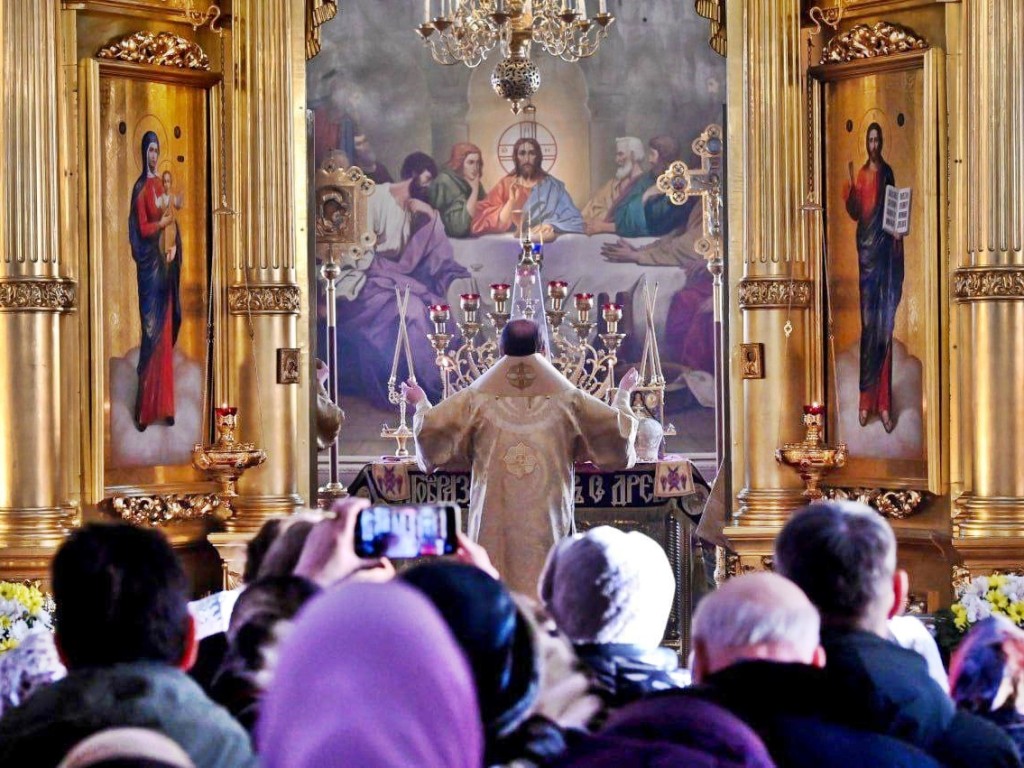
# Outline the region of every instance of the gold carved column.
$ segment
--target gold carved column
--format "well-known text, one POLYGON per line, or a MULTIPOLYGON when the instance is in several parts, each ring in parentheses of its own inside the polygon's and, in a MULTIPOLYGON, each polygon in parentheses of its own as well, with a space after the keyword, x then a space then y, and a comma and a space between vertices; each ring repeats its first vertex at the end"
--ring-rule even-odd
POLYGON ((1024 45, 1019 34, 1024 25, 1024 4, 1016 0, 973 0, 964 4, 964 113, 966 142, 959 181, 965 190, 964 240, 957 243, 958 261, 952 287, 962 327, 959 342, 963 380, 959 409, 964 438, 957 447, 965 474, 965 491, 955 502, 954 543, 969 567, 979 572, 1000 568, 1019 568, 1024 551, 1024 297, 1024 132, 1020 118, 1024 112, 1024 45))
POLYGON ((66 382, 74 380, 75 360, 68 315, 77 307, 77 286, 68 256, 74 249, 60 240, 60 218, 69 212, 62 194, 62 179, 68 156, 60 98, 63 79, 58 62, 61 35, 57 3, 0 3, 0 91, 0 282, 0 562, 0 578, 45 578, 51 554, 75 519, 75 510, 69 502, 76 456, 69 448, 74 436, 75 396, 66 382))
POLYGON ((308 341, 300 315, 309 311, 308 299, 299 288, 298 276, 306 274, 305 10, 304 1, 236 0, 232 5, 233 74, 229 84, 233 139, 228 159, 229 173, 235 182, 227 194, 236 213, 228 218, 234 235, 227 294, 227 398, 238 406, 242 437, 268 450, 268 462, 245 474, 240 483, 236 518, 227 525, 232 534, 250 534, 268 517, 292 511, 308 497, 309 432, 307 383, 277 383, 278 350, 305 350, 308 341))
POLYGON ((730 267, 739 313, 733 315, 731 342, 736 396, 733 401, 734 423, 734 477, 743 479, 732 523, 725 531, 742 564, 758 567, 772 550, 773 538, 792 511, 802 504, 802 485, 794 472, 775 463, 774 450, 783 442, 802 438, 801 413, 809 391, 808 372, 818 367, 813 357, 813 299, 811 255, 816 238, 801 207, 805 201, 807 168, 805 71, 801 53, 799 0, 746 0, 729 4, 730 201, 729 218, 733 234, 730 245, 730 267), (738 379, 739 342, 763 345, 763 378, 738 379))

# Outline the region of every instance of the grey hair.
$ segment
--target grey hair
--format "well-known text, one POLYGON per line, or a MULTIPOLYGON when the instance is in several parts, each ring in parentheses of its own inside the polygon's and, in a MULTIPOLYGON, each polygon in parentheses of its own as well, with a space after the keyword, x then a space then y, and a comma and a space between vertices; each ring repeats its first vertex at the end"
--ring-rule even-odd
POLYGON ((645 156, 645 147, 642 141, 636 137, 628 136, 626 137, 620 137, 616 139, 616 147, 621 149, 636 163, 641 162, 645 156))
POLYGON ((692 618, 693 638, 715 648, 734 649, 760 645, 777 645, 786 646, 810 653, 817 647, 820 637, 820 618, 814 607, 795 585, 779 576, 766 572, 735 577, 701 600, 692 618))
POLYGON ((889 590, 896 567, 896 538, 889 524, 871 508, 857 502, 841 501, 814 504, 795 514, 782 529, 775 542, 775 564, 779 573, 789 578, 803 590, 821 613, 826 624, 853 625, 869 617, 889 590))

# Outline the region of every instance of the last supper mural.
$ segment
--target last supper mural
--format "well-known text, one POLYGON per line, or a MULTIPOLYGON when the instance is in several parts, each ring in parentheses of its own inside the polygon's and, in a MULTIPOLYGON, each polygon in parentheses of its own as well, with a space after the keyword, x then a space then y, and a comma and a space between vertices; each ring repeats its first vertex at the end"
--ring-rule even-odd
MULTIPOLYGON (((337 287, 338 354, 342 405, 348 414, 341 443, 343 454, 365 457, 392 451, 394 443, 380 438, 381 423, 395 421, 396 409, 389 401, 387 383, 395 355, 399 313, 394 289, 409 290, 407 325, 414 374, 434 403, 441 394, 441 381, 427 334, 433 329, 427 307, 444 302, 457 309, 462 293, 480 294, 487 312, 488 285, 511 281, 524 234, 543 245, 543 278, 568 282, 569 292, 592 292, 596 303, 622 304, 620 372, 643 357, 646 311, 643 286, 657 287, 653 318, 666 385, 666 421, 676 427, 667 450, 695 454, 714 453, 714 338, 711 276, 695 246, 701 235, 701 205, 696 198, 676 206, 657 188, 656 179, 677 159, 699 167, 690 145, 709 124, 721 122, 725 90, 725 63, 706 44, 707 27, 690 5, 668 0, 610 3, 617 18, 602 48, 616 53, 568 63, 543 54, 535 57, 543 82, 530 107, 515 115, 488 82, 493 61, 476 68, 423 66, 430 56, 415 33, 416 9, 407 0, 380 0, 372 5, 346 7, 344 19, 324 32, 332 40, 310 64, 308 88, 314 119, 313 162, 319 167, 330 154, 336 164, 355 164, 377 184, 367 200, 366 233, 374 245, 344 262, 337 287)), ((317 355, 323 358, 326 340, 321 283, 321 325, 317 355)))

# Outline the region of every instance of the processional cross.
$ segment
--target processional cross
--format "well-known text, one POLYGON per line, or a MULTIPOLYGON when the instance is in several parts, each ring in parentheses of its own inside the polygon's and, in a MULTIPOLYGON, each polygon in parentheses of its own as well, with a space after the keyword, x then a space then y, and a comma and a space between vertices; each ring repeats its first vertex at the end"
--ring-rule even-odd
POLYGON ((702 159, 700 169, 691 169, 682 161, 673 162, 657 180, 657 188, 664 193, 672 204, 680 206, 693 196, 700 196, 702 204, 702 236, 695 244, 696 251, 706 259, 707 267, 713 278, 713 303, 715 333, 714 346, 714 360, 716 387, 716 456, 720 465, 724 457, 724 406, 721 383, 724 370, 722 331, 723 308, 722 293, 723 252, 722 241, 722 178, 724 145, 721 126, 711 123, 692 144, 692 151, 702 159))

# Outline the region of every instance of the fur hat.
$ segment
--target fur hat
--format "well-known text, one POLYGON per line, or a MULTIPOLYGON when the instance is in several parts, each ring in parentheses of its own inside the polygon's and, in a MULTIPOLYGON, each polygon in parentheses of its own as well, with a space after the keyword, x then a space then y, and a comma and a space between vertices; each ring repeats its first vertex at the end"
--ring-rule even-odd
POLYGON ((649 648, 657 647, 663 638, 675 591, 675 581, 667 556, 659 544, 649 537, 637 531, 627 533, 609 526, 602 526, 566 538, 557 543, 550 552, 540 582, 540 597, 561 628, 575 644, 629 644, 649 648))

